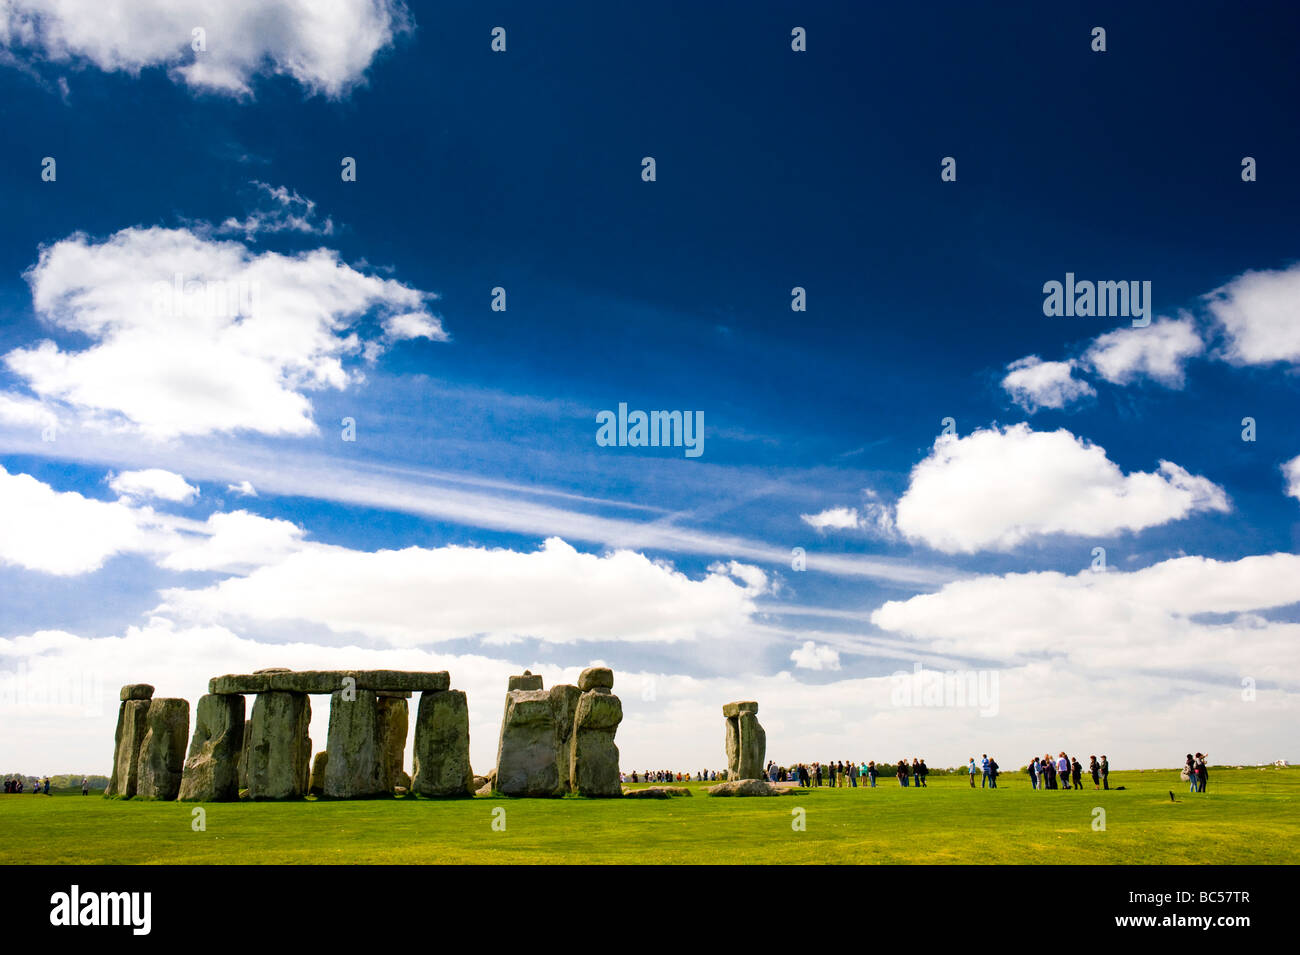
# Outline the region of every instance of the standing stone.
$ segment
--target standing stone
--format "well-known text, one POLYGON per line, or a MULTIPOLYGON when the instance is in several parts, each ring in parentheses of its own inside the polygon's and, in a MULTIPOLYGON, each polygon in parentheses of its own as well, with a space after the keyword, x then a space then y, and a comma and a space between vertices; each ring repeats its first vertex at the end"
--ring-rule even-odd
POLYGON ((238 766, 240 761, 245 727, 245 698, 238 695, 222 696, 207 694, 200 698, 197 705, 194 736, 184 765, 179 794, 181 801, 217 802, 238 800, 238 766))
POLYGON ((189 732, 189 702, 179 698, 155 698, 150 701, 146 713, 147 730, 140 747, 137 789, 136 796, 142 799, 169 801, 176 800, 180 788, 189 732))
POLYGON ((572 739, 570 776, 574 791, 586 797, 614 797, 623 795, 619 775, 619 752, 614 740, 616 729, 622 719, 621 701, 611 693, 608 686, 595 685, 594 688, 582 693, 576 712, 572 739))
POLYGON ((347 693, 336 691, 331 696, 327 751, 329 755, 325 768, 324 796, 337 799, 371 798, 391 791, 391 784, 385 787, 382 762, 378 703, 375 691, 358 689, 347 693))
POLYGON ((119 771, 119 754, 125 717, 126 701, 122 701, 119 706, 119 711, 116 723, 114 743, 113 766, 103 793, 103 797, 111 797, 118 794, 117 789, 117 779, 119 771))
POLYGON ((106 795, 114 795, 131 799, 136 793, 137 789, 140 749, 148 729, 147 715, 151 700, 129 700, 121 703, 118 732, 116 736, 117 748, 114 763, 114 776, 111 782, 111 792, 106 789, 106 795))
POLYGON ((128 701, 149 700, 154 692, 154 687, 147 684, 129 684, 121 687, 119 712, 115 730, 113 769, 105 788, 103 795, 107 797, 121 794, 118 789, 119 767, 119 759, 122 755, 121 744, 128 701))
POLYGON ((753 701, 739 701, 724 704, 723 712, 726 723, 726 745, 729 780, 764 779, 764 764, 766 745, 765 732, 757 719, 758 703, 753 701))
POLYGON ((255 800, 278 800, 300 798, 306 794, 309 783, 311 752, 311 741, 308 735, 311 713, 309 697, 301 693, 275 691, 257 694, 252 711, 247 749, 247 786, 249 798, 255 800))
POLYGON ((561 790, 567 792, 572 789, 571 768, 571 751, 573 728, 581 693, 577 686, 562 684, 553 687, 550 691, 551 705, 555 720, 555 750, 561 790))
POLYGON ((548 797, 562 795, 560 764, 556 748, 556 720, 550 694, 542 689, 530 690, 517 689, 508 691, 499 744, 497 764, 497 791, 508 796, 525 796, 548 797))
POLYGON ((406 777, 403 765, 409 726, 409 712, 407 700, 403 697, 387 695, 380 693, 377 700, 380 754, 381 784, 386 791, 391 791, 398 785, 409 785, 409 778, 405 784, 401 781, 406 777))
POLYGON ((324 792, 324 781, 326 769, 328 762, 328 751, 319 751, 313 758, 308 791, 310 795, 321 796, 324 792))
POLYGON ((739 765, 740 755, 740 741, 738 720, 734 718, 725 718, 725 747, 728 770, 727 779, 739 778, 736 774, 739 765))
POLYGON ((759 723, 755 713, 744 711, 737 718, 740 742, 738 768, 740 779, 760 779, 764 777, 764 760, 766 744, 765 731, 759 723))
POLYGON ((460 797, 473 795, 473 778, 469 755, 469 720, 466 694, 461 690, 422 691, 417 714, 414 742, 413 778, 410 789, 418 795, 428 797, 460 797))

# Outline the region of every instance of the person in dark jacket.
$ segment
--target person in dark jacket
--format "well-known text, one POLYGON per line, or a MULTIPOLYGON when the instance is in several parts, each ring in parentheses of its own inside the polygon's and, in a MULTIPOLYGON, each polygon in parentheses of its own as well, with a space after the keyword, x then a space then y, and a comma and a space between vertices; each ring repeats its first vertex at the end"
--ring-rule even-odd
POLYGON ((1108 780, 1109 766, 1107 757, 1104 753, 1101 758, 1100 769, 1103 790, 1108 790, 1108 780))

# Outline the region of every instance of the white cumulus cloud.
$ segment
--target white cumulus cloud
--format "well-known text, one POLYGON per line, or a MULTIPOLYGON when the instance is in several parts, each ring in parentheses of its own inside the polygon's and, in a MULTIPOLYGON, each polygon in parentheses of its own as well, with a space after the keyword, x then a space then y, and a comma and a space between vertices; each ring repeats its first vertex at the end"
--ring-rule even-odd
POLYGON ((191 485, 180 475, 164 469, 152 468, 143 470, 125 471, 119 474, 109 476, 109 486, 118 493, 128 498, 141 499, 152 498, 173 502, 190 502, 199 492, 199 488, 191 485))
POLYGON ((1007 373, 1000 384, 1014 401, 1028 412, 1033 413, 1043 408, 1060 409, 1078 399, 1095 394, 1095 390, 1086 382, 1074 376, 1074 363, 1067 361, 1044 361, 1035 355, 1020 359, 1007 366, 1007 373))
POLYGON ((814 641, 810 640, 805 642, 790 654, 790 659, 795 663, 796 668, 820 671, 826 670, 833 671, 840 669, 840 659, 838 651, 829 646, 819 645, 814 641))
POLYGON ((1226 339, 1225 356, 1229 362, 1242 365, 1265 364, 1282 361, 1293 363, 1300 362, 1300 322, 1296 318, 1300 305, 1300 262, 1285 269, 1250 271, 1236 277, 1207 296, 1208 309, 1222 326, 1226 339))
POLYGON ((929 456, 913 468, 909 486, 896 507, 896 523, 903 535, 948 553, 969 553, 985 549, 1008 550, 1029 539, 1052 534, 1104 536, 1155 526, 1202 511, 1228 511, 1226 492, 1207 478, 1192 475, 1175 463, 1161 460, 1157 471, 1124 474, 1099 446, 1087 443, 1066 430, 1034 432, 1025 423, 1003 429, 982 429, 964 437, 946 434, 937 439, 929 456))
POLYGON ((141 549, 147 543, 139 512, 124 503, 98 501, 74 492, 60 492, 26 474, 11 474, 0 466, 0 561, 58 576, 76 575, 96 570, 109 558, 119 553, 141 549))
POLYGON ((1176 320, 1158 320, 1143 328, 1120 328, 1097 337, 1086 352, 1084 362, 1101 377, 1110 383, 1123 385, 1143 376, 1151 378, 1169 387, 1181 387, 1184 382, 1186 360, 1203 353, 1205 345, 1190 318, 1176 320))
POLYGON ((422 314, 432 326, 441 327, 424 308, 431 295, 392 280, 364 274, 341 262, 336 253, 325 248, 290 256, 270 252, 254 254, 239 241, 212 241, 184 229, 128 228, 99 243, 80 233, 44 248, 27 275, 37 313, 54 326, 89 338, 86 347, 61 346, 49 339, 5 354, 5 365, 43 400, 65 406, 90 423, 134 429, 154 439, 237 431, 300 435, 316 431, 308 391, 344 388, 357 378, 343 363, 363 352, 362 334, 353 326, 365 315, 422 314))
POLYGON ((338 99, 361 81, 378 53, 392 44, 397 35, 410 29, 410 18, 401 0, 331 0, 319 3, 291 0, 135 0, 123 3, 104 0, 5 0, 0 5, 0 46, 28 69, 40 61, 77 65, 90 64, 103 71, 136 74, 149 67, 165 67, 172 78, 196 90, 240 97, 251 95, 254 77, 288 76, 311 92, 338 99))
POLYGON ((493 643, 528 637, 555 643, 595 641, 674 642, 742 636, 751 621, 762 572, 743 564, 716 569, 698 580, 633 551, 621 550, 602 556, 581 552, 556 537, 534 552, 455 546, 365 552, 318 544, 302 547, 280 561, 203 589, 167 589, 160 610, 203 621, 299 621, 321 625, 340 634, 361 634, 405 647, 478 635, 493 643))

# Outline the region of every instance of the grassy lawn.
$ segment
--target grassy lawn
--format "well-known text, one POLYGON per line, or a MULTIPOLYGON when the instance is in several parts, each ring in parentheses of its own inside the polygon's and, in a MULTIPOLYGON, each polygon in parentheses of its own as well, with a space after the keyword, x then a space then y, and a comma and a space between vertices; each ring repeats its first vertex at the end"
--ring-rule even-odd
POLYGON ((1002 789, 971 791, 964 778, 931 777, 927 790, 902 789, 891 780, 873 789, 807 790, 780 798, 706 798, 703 784, 690 783, 695 795, 664 800, 515 800, 496 797, 450 802, 403 799, 364 802, 242 803, 206 805, 206 831, 191 830, 193 804, 122 801, 76 795, 0 797, 0 863, 558 863, 1048 863, 1091 864, 1166 863, 1300 863, 1300 769, 1212 770, 1210 793, 1192 796, 1175 771, 1113 772, 1110 792, 1081 791, 1033 792, 1022 775, 1005 774, 1002 789), (505 831, 492 830, 495 807, 505 808, 505 831), (1105 832, 1093 830, 1094 807, 1105 809, 1105 832), (806 811, 806 832, 792 829, 796 807, 806 811))

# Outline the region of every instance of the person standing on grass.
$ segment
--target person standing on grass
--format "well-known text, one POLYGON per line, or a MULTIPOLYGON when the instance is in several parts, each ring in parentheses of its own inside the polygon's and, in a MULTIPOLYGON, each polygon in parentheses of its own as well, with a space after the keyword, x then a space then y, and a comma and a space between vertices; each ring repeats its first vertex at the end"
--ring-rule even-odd
POLYGON ((1197 792, 1205 793, 1208 779, 1208 769, 1207 765, 1208 759, 1208 754, 1199 754, 1196 765, 1197 769, 1197 792))
POLYGON ((1074 787, 1076 791, 1081 791, 1082 766, 1077 757, 1072 757, 1072 774, 1074 787))
POLYGON ((914 756, 911 765, 912 781, 914 788, 921 788, 919 761, 914 756))
POLYGON ((987 754, 982 754, 982 767, 981 788, 985 788, 987 786, 989 773, 989 759, 987 754))
POLYGON ((1070 786, 1070 762, 1062 750, 1059 754, 1057 764, 1057 774, 1064 790, 1069 790, 1070 786))
POLYGON ((1107 757, 1104 753, 1101 758, 1100 769, 1103 790, 1108 791, 1108 780, 1109 766, 1107 757))
POLYGON ((1089 771, 1092 777, 1094 784, 1094 790, 1100 790, 1100 768, 1096 755, 1090 755, 1089 771))
POLYGON ((873 760, 868 763, 868 775, 871 789, 876 787, 878 774, 878 770, 873 760))
POLYGON ((968 774, 970 782, 970 788, 975 788, 975 778, 977 770, 974 758, 971 757, 968 764, 968 774))
POLYGON ((995 759, 990 757, 989 760, 989 770, 990 788, 997 788, 997 778, 999 767, 995 759))
POLYGON ((896 768, 896 774, 900 784, 903 788, 907 788, 909 783, 909 772, 905 759, 900 759, 896 768))
POLYGON ((1189 792, 1197 792, 1197 787, 1195 761, 1195 757, 1191 754, 1187 754, 1186 757, 1184 772, 1189 781, 1189 792))
POLYGON ((928 784, 927 780, 928 776, 928 767, 923 757, 920 761, 920 778, 922 786, 928 788, 928 784))
POLYGON ((1044 776, 1045 788, 1050 790, 1055 788, 1055 770, 1054 763, 1049 755, 1046 753, 1041 763, 1041 769, 1044 776))

